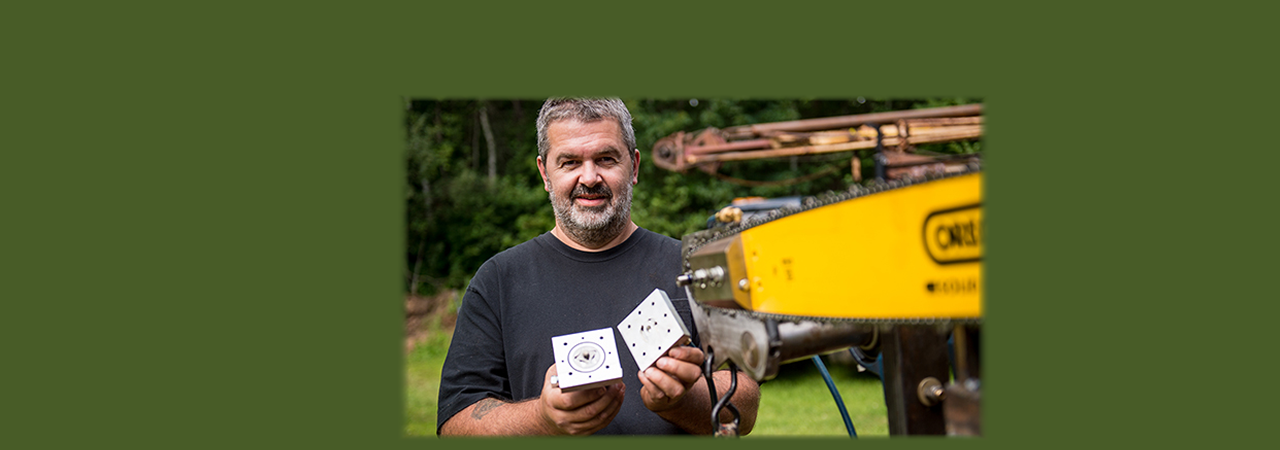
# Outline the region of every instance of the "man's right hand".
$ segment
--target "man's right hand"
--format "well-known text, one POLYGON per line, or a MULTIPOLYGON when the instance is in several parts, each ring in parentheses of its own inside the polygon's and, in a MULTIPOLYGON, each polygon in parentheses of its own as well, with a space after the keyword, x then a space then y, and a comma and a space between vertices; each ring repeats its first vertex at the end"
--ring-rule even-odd
POLYGON ((625 396, 625 385, 620 382, 610 386, 565 393, 551 384, 550 377, 557 374, 554 363, 546 372, 539 402, 542 417, 549 431, 554 434, 583 435, 593 434, 608 425, 619 412, 625 396))

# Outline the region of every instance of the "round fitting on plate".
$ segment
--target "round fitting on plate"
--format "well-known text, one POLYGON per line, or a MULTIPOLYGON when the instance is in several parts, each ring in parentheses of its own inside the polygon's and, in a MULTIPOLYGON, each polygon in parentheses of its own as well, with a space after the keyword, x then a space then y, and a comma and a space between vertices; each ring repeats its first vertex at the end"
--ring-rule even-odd
POLYGON ((605 358, 605 351, 601 346, 593 342, 588 341, 579 343, 572 348, 569 354, 568 362, 571 368, 580 372, 591 372, 597 369, 603 365, 605 358))

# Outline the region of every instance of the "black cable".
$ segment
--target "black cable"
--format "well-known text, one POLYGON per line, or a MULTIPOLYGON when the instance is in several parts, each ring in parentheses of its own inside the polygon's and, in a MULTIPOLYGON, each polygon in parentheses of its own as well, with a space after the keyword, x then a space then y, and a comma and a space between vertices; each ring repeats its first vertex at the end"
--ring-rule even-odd
POLYGON ((713 356, 713 350, 709 348, 706 352, 703 367, 703 374, 706 382, 713 407, 711 413, 711 419, 712 435, 717 431, 719 422, 718 417, 719 410, 713 406, 718 403, 717 393, 713 378, 713 370, 712 366, 713 356))
POLYGON ((712 403, 710 416, 713 435, 722 436, 719 415, 722 410, 727 407, 733 416, 731 428, 728 430, 731 435, 736 437, 741 418, 738 409, 728 401, 737 389, 737 367, 733 362, 729 362, 731 378, 731 385, 723 397, 718 397, 714 381, 712 363, 714 356, 712 349, 707 350, 702 369, 712 403))
POLYGON ((737 367, 731 360, 728 364, 730 369, 731 385, 724 395, 717 401, 712 409, 712 416, 714 425, 718 431, 723 427, 719 420, 719 412, 727 406, 733 417, 730 431, 736 438, 739 424, 740 424, 740 414, 738 410, 729 400, 736 391, 737 385, 737 367))

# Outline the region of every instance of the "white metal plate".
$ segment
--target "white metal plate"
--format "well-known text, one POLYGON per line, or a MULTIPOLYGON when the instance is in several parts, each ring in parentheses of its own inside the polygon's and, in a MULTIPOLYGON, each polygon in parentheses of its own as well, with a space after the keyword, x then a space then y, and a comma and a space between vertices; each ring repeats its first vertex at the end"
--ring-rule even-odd
POLYGON ((612 328, 600 329, 553 337, 552 342, 560 390, 564 392, 570 392, 613 384, 621 380, 622 370, 612 328))
POLYGON ((691 335, 665 291, 656 288, 617 326, 620 334, 641 371, 646 370, 672 347, 685 343, 691 335))

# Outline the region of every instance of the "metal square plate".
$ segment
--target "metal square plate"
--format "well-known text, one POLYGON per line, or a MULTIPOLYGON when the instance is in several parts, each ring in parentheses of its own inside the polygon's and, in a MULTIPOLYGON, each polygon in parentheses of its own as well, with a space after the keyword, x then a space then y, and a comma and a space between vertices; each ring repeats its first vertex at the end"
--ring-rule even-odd
POLYGON ((685 343, 691 335, 664 290, 656 289, 643 300, 617 327, 628 349, 636 361, 640 371, 644 371, 671 348, 685 343))
POLYGON ((622 380, 622 371, 612 328, 600 329, 553 337, 552 342, 560 390, 564 392, 569 392, 609 385, 622 380))

